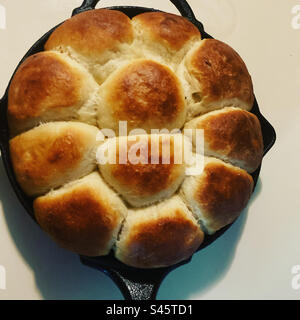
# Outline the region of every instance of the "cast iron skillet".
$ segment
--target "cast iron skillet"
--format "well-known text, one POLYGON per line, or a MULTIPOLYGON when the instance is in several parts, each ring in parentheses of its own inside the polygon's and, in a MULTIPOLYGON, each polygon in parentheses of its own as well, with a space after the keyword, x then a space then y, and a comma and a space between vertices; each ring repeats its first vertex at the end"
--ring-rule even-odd
MULTIPOLYGON (((80 256, 81 262, 86 265, 97 269, 108 275, 118 286, 126 299, 131 300, 146 300, 155 299, 159 287, 164 277, 171 271, 180 266, 189 262, 192 258, 171 267, 147 270, 140 269, 129 267, 115 259, 112 253, 104 257, 92 257, 80 256)), ((8 87, 4 95, 0 102, 0 145, 2 153, 2 157, 6 171, 12 186, 18 198, 30 216, 34 219, 32 203, 32 199, 27 197, 23 192, 16 181, 10 160, 9 145, 9 132, 6 114, 7 114, 8 87)), ((261 115, 256 99, 252 111, 258 118, 261 124, 263 134, 264 146, 264 155, 268 152, 275 142, 276 137, 275 130, 265 118, 261 115)), ((176 7, 182 15, 188 19, 199 28, 203 38, 213 38, 205 32, 202 23, 197 21, 191 8, 185 0, 170 0, 176 7)), ((108 9, 118 10, 123 12, 131 18, 140 13, 154 11, 159 11, 159 10, 141 7, 122 6, 120 7, 111 7, 108 9)), ((41 51, 43 51, 44 45, 50 35, 58 26, 56 26, 35 43, 22 60, 18 66, 29 56, 41 51)), ((82 5, 74 10, 72 16, 81 12, 94 9, 99 0, 85 0, 82 5)), ((224 233, 230 226, 228 226, 211 236, 207 236, 203 244, 199 247, 198 251, 202 249, 210 244, 224 233)), ((260 171, 259 167, 252 175, 256 184, 260 171)))

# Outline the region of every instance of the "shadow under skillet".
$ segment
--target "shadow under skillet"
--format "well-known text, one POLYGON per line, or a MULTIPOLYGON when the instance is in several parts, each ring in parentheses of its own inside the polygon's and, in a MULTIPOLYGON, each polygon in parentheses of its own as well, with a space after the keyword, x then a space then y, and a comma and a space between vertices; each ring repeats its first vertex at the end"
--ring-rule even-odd
POLYGON ((192 295, 200 295, 204 293, 212 287, 224 277, 228 271, 233 261, 236 248, 244 229, 246 222, 248 213, 248 209, 259 194, 262 188, 262 184, 259 178, 257 184, 248 206, 230 228, 220 237, 206 248, 195 253, 191 262, 180 267, 169 273, 161 285, 157 296, 157 300, 190 300, 192 295))
POLYGON ((8 228, 17 248, 34 272, 37 287, 44 299, 48 300, 83 299, 92 300, 99 299, 123 300, 123 296, 112 280, 104 274, 94 269, 84 266, 80 261, 78 255, 72 253, 57 246, 38 226, 25 211, 18 200, 13 191, 8 180, 2 161, 0 161, 0 198, 8 228))

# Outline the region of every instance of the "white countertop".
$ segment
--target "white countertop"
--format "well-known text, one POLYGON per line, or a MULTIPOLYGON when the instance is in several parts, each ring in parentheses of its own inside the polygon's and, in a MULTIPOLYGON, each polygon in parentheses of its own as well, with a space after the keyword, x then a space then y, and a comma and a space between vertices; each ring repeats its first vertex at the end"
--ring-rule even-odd
MULTIPOLYGON (((300 189, 299 185, 300 145, 300 0, 188 0, 197 17, 203 23, 208 33, 234 47, 244 59, 252 76, 256 95, 261 111, 277 131, 277 143, 264 159, 260 178, 254 195, 247 209, 233 226, 213 244, 195 255, 192 262, 172 272, 164 281, 158 293, 158 299, 300 299, 300 279, 295 278, 292 287, 292 267, 300 264, 300 189)), ((108 277, 100 272, 81 265, 77 256, 60 248, 49 239, 29 217, 19 203, 10 186, 1 160, 0 167, 0 299, 123 299, 120 291, 108 277), (6 274, 6 289, 1 288, 3 280, 4 269, 6 274)), ((51 28, 70 16, 73 9, 81 4, 82 0, 0 0, 0 95, 2 95, 17 64, 32 44, 51 28), (6 18, 4 22, 1 6, 5 8, 6 18)), ((122 4, 148 6, 175 13, 177 12, 170 2, 154 0, 150 1, 106 0, 101 2, 101 7, 122 4)))

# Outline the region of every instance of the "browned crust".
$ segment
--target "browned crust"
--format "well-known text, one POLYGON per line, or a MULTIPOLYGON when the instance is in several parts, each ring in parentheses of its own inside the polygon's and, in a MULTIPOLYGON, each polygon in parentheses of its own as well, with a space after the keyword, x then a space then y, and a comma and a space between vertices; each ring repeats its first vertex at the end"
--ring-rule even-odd
POLYGON ((178 78, 169 68, 150 60, 142 60, 131 64, 120 72, 118 76, 110 86, 106 99, 108 105, 113 108, 114 119, 127 120, 130 126, 138 128, 149 121, 153 124, 153 129, 157 129, 164 128, 165 124, 173 121, 185 108, 183 95, 178 78))
POLYGON ((80 254, 90 256, 103 255, 109 253, 111 240, 114 230, 119 227, 120 219, 120 215, 106 202, 102 201, 99 197, 98 191, 92 189, 86 186, 81 186, 73 191, 54 197, 48 196, 37 198, 34 202, 34 206, 35 216, 42 229, 46 232, 61 246, 67 249, 80 254))
POLYGON ((79 73, 74 70, 65 62, 58 57, 58 55, 50 52, 41 52, 27 58, 18 69, 11 83, 8 96, 8 116, 12 125, 16 125, 17 122, 42 115, 46 111, 50 109, 59 108, 75 107, 80 102, 81 96, 82 79, 79 73))
POLYGON ((174 140, 172 137, 168 139, 162 139, 151 141, 151 136, 146 137, 148 138, 138 139, 134 142, 127 140, 127 157, 129 152, 132 152, 133 144, 139 143, 142 145, 141 150, 147 150, 147 152, 143 151, 141 152, 146 156, 141 156, 140 150, 138 150, 141 161, 136 164, 131 163, 128 159, 125 164, 120 164, 120 149, 125 152, 124 145, 117 144, 117 164, 106 165, 110 167, 110 173, 113 179, 117 180, 120 185, 130 191, 131 195, 133 194, 137 196, 146 196, 155 194, 167 189, 181 176, 184 170, 184 166, 179 164, 175 164, 174 151, 174 140), (165 143, 170 152, 170 157, 164 158, 163 147, 165 143), (151 162, 151 158, 156 159, 158 163, 153 165, 151 162))
POLYGON ((252 107, 254 100, 253 87, 251 77, 244 62, 243 61, 236 51, 226 44, 220 41, 213 39, 205 39, 199 47, 193 54, 188 64, 189 72, 198 80, 201 85, 201 95, 204 101, 208 103, 215 102, 222 100, 238 99, 245 103, 250 108, 252 107))
POLYGON ((97 9, 84 12, 77 15, 66 21, 53 32, 45 45, 45 50, 49 50, 54 49, 60 46, 70 46, 77 52, 85 56, 92 56, 96 57, 106 50, 115 50, 120 43, 131 43, 133 39, 133 34, 131 20, 126 15, 119 11, 103 9, 97 9))
POLYGON ((133 194, 140 195, 149 195, 157 193, 163 190, 167 189, 170 183, 169 179, 172 172, 174 170, 172 165, 138 164, 134 165, 129 163, 124 165, 113 165, 112 172, 113 178, 117 180, 123 187, 128 187, 133 194))
POLYGON ((204 120, 199 122, 198 129, 203 129, 205 133, 205 140, 208 144, 210 150, 221 154, 230 160, 235 160, 242 161, 245 167, 251 172, 255 171, 261 162, 263 154, 263 138, 260 123, 256 116, 246 111, 237 109, 233 109, 214 115, 209 116, 204 120))
POLYGON ((199 30, 189 21, 187 19, 180 16, 168 13, 158 12, 148 12, 139 15, 133 18, 133 21, 136 21, 151 34, 152 41, 158 42, 168 46, 169 47, 174 50, 179 50, 189 41, 194 38, 199 38, 199 41, 201 36, 199 30))
POLYGON ((202 180, 195 192, 194 197, 201 207, 204 219, 208 219, 208 227, 217 230, 235 220, 246 206, 251 196, 254 186, 252 177, 245 171, 237 168, 227 166, 221 163, 208 163, 205 167, 202 180))
POLYGON ((30 131, 16 137, 10 141, 10 150, 11 158, 15 174, 18 181, 21 186, 26 193, 30 193, 46 186, 57 176, 61 175, 68 170, 69 171, 76 167, 84 155, 83 153, 85 143, 82 136, 82 132, 77 132, 68 128, 56 135, 51 133, 48 135, 43 133, 37 137, 30 131))
POLYGON ((125 261, 124 262, 132 266, 143 268, 150 268, 154 266, 167 266, 175 264, 188 258, 196 251, 204 239, 204 234, 198 226, 190 220, 178 209, 173 217, 164 217, 141 223, 137 223, 131 230, 125 245, 128 254, 124 257, 125 261))

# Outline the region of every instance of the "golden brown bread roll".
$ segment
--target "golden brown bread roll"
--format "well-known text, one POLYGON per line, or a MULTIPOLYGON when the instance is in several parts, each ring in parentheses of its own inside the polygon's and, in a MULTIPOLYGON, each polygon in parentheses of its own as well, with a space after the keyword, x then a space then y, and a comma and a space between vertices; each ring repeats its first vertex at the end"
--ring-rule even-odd
POLYGON ((253 87, 251 78, 245 64, 239 55, 228 45, 220 41, 213 39, 204 39, 189 52, 180 66, 178 70, 178 75, 184 83, 185 94, 188 100, 188 117, 190 118, 213 110, 231 106, 249 110, 252 108, 254 101, 253 87))
POLYGON ((62 54, 51 52, 41 52, 29 57, 24 61, 18 69, 10 85, 8 97, 8 116, 11 134, 15 135, 32 128, 42 122, 62 120, 80 120, 92 124, 96 124, 96 103, 93 99, 98 89, 98 87, 92 76, 79 64, 62 54))
POLYGON ((119 11, 103 9, 97 9, 81 13, 74 16, 66 21, 53 32, 45 45, 45 50, 55 50, 67 53, 72 57, 85 65, 90 71, 98 82, 101 84, 109 72, 118 66, 118 59, 123 60, 129 52, 130 46, 133 40, 133 33, 131 21, 126 15, 119 11))
POLYGON ((128 265, 140 268, 155 268, 169 266, 180 262, 190 257, 198 248, 204 240, 204 234, 191 213, 177 195, 155 206, 151 206, 147 208, 138 210, 129 210, 127 218, 116 245, 116 250, 115 254, 118 259, 128 265))
POLYGON ((43 194, 66 183, 79 178, 92 172, 96 166, 96 151, 97 143, 96 139, 99 132, 98 128, 83 123, 71 122, 54 122, 41 125, 10 140, 10 154, 16 178, 20 185, 27 195, 31 196, 35 196, 43 194))
POLYGON ((233 222, 239 215, 246 206, 252 193, 253 187, 253 179, 247 172, 242 169, 235 167, 220 160, 212 158, 206 158, 206 161, 203 173, 198 176, 191 176, 186 178, 180 191, 182 198, 193 213, 200 221, 205 232, 212 234, 223 227, 233 222))
POLYGON ((112 129, 119 135, 119 121, 127 121, 128 131, 137 128, 145 129, 150 134, 152 129, 161 129, 165 128, 171 130, 176 128, 179 129, 183 126, 186 118, 186 110, 183 90, 181 84, 175 74, 167 67, 154 61, 148 60, 134 60, 111 75, 101 87, 99 92, 100 100, 98 111, 98 124, 100 128, 108 128, 112 129))
POLYGON ((185 176, 184 148, 182 135, 142 135, 138 136, 112 138, 107 141, 107 150, 116 150, 110 153, 106 164, 99 164, 100 171, 103 177, 131 206, 138 207, 145 206, 163 199, 168 198, 177 191, 185 176), (177 158, 181 154, 181 159, 177 158), (111 164, 114 160, 116 164, 111 164))
POLYGON ((187 19, 177 15, 163 12, 148 12, 135 16, 132 20, 135 36, 133 45, 135 52, 137 52, 141 55, 151 59, 153 58, 167 64, 175 69, 193 44, 201 40, 201 36, 199 30, 189 21, 187 19))
POLYGON ((93 173, 79 180, 72 182, 57 190, 51 192, 44 196, 37 198, 34 202, 35 217, 42 228, 61 246, 67 249, 86 256, 98 256, 108 254, 115 242, 122 222, 127 213, 127 209, 120 199, 102 180, 98 173, 93 173))
MULTIPOLYGON (((242 109, 230 107, 208 113, 192 120, 185 125, 185 129, 192 129, 195 136, 195 129, 204 130, 205 151, 205 155, 218 158, 242 168, 249 172, 254 172, 259 166, 262 160, 263 152, 263 141, 260 123, 257 117, 253 114, 242 109)), ((193 137, 193 143, 195 146, 195 137, 193 137)))

